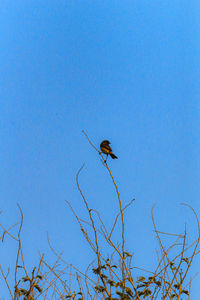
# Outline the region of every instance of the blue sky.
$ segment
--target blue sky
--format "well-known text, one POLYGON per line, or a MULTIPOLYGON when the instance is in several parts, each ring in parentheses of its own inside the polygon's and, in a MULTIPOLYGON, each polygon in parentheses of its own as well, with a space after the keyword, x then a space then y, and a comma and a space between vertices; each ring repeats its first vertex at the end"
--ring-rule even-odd
MULTIPOLYGON (((76 187, 75 175, 85 161, 85 167, 80 176, 80 183, 87 197, 90 207, 98 209, 102 214, 107 225, 111 225, 118 208, 117 201, 111 181, 100 161, 99 156, 90 146, 82 133, 83 128, 97 147, 103 139, 109 139, 112 143, 113 150, 120 159, 108 162, 118 184, 123 204, 136 197, 132 208, 127 211, 127 247, 134 252, 136 265, 151 268, 156 246, 151 218, 151 208, 156 202, 155 215, 161 231, 183 233, 185 221, 188 225, 188 231, 194 239, 195 228, 191 212, 179 205, 182 201, 193 206, 199 216, 199 127, 199 73, 200 59, 199 26, 200 6, 199 1, 132 1, 74 1, 70 0, 50 1, 10 1, 1 2, 0 23, 0 108, 1 112, 0 125, 1 151, 0 196, 1 223, 8 227, 19 219, 18 202, 22 208, 24 216, 24 224, 22 238, 25 258, 29 267, 37 263, 39 249, 42 253, 48 246, 46 236, 47 230, 53 243, 59 250, 63 250, 66 259, 81 268, 91 261, 88 247, 71 212, 65 202, 66 198, 83 218, 86 214, 76 187)), ((15 262, 16 250, 7 237, 0 249, 4 269, 15 262)), ((193 283, 192 299, 197 299, 200 280, 198 276, 193 283)), ((196 258, 193 273, 199 270, 199 258, 196 258)), ((4 286, 2 297, 8 295, 4 286)))

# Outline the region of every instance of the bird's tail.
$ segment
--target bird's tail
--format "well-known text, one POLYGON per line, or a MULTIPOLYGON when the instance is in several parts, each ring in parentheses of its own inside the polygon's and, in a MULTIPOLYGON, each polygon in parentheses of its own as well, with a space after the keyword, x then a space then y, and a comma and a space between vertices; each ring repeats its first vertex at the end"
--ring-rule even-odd
POLYGON ((113 159, 117 159, 119 158, 112 153, 110 153, 111 158, 113 159))

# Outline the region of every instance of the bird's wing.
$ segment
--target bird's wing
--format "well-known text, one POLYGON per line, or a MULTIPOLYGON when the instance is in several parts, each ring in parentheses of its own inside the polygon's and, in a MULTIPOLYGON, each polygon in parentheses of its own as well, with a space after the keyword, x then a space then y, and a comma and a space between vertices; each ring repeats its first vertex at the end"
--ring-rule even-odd
POLYGON ((108 145, 103 145, 105 144, 101 145, 101 147, 109 151, 110 152, 112 152, 112 150, 110 146, 108 145))

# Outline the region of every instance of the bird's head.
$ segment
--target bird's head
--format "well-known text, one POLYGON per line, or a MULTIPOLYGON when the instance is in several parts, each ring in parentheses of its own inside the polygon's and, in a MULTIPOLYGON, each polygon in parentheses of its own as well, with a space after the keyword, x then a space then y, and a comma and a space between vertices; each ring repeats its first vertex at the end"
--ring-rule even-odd
POLYGON ((101 143, 107 144, 107 145, 111 144, 110 141, 106 140, 105 140, 101 143))

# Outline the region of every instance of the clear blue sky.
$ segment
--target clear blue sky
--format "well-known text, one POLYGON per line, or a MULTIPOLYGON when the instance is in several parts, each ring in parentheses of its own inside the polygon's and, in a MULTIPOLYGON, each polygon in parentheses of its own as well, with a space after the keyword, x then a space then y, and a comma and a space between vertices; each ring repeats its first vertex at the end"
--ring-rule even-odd
MULTIPOLYGON (((120 159, 108 162, 119 186, 123 204, 133 198, 137 198, 127 215, 127 247, 130 252, 134 251, 135 265, 151 269, 157 243, 154 237, 151 216, 151 207, 156 203, 155 214, 160 230, 178 233, 183 233, 185 221, 193 238, 195 231, 192 214, 188 209, 180 206, 180 202, 186 202, 194 207, 199 216, 199 164, 200 160, 199 127, 200 25, 200 2, 190 0, 156 1, 142 0, 120 1, 52 0, 48 1, 34 0, 28 1, 1 1, 0 16, 0 136, 1 141, 0 170, 0 199, 0 222, 8 227, 20 219, 16 203, 21 205, 24 215, 22 238, 25 259, 29 268, 38 262, 38 250, 42 252, 48 248, 46 234, 47 230, 56 249, 63 250, 65 259, 84 270, 91 259, 88 247, 71 212, 65 204, 66 198, 82 217, 87 216, 75 184, 75 176, 82 163, 86 164, 80 178, 80 183, 91 207, 100 210, 105 221, 110 226, 119 206, 109 177, 99 160, 99 156, 89 145, 81 131, 85 130, 97 147, 103 139, 109 139, 112 143, 113 151, 120 159)), ((0 248, 1 265, 5 268, 15 262, 16 250, 7 237, 0 248)), ((192 299, 198 299, 200 280, 198 276, 193 283, 192 299)), ((1 285, 1 297, 8 299, 6 287, 1 285)), ((200 269, 199 258, 196 258, 193 274, 200 269)))

